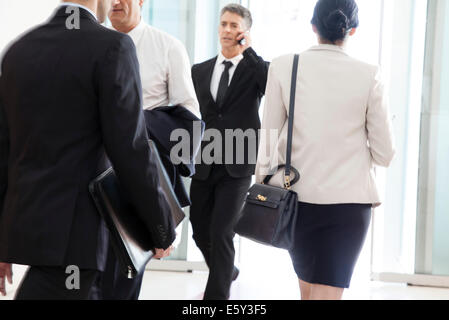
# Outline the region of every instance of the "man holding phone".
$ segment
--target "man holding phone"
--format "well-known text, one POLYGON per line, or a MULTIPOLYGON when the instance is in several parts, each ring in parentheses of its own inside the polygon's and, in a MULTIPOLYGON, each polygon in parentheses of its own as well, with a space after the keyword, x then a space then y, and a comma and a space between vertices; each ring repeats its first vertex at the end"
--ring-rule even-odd
MULTIPOLYGON (((237 278, 239 271, 234 265, 235 250, 233 243, 234 233, 233 229, 236 223, 255 170, 255 162, 257 158, 258 134, 260 127, 259 109, 261 100, 265 92, 269 66, 251 47, 252 43, 250 33, 252 18, 249 10, 237 4, 230 4, 222 9, 219 28, 219 38, 221 45, 221 51, 217 57, 192 67, 192 76, 201 111, 202 117, 206 124, 206 130, 214 129, 221 133, 221 150, 214 149, 213 164, 201 160, 196 167, 196 174, 193 178, 190 194, 192 203, 190 214, 194 240, 204 256, 210 272, 204 299, 209 300, 229 300, 231 283, 237 278), (230 141, 225 138, 228 130, 235 132, 253 132, 253 136, 235 137, 230 141), (244 148, 236 148, 234 140, 244 141, 244 148), (244 162, 236 160, 244 158, 244 162)), ((210 149, 209 142, 203 141, 201 154, 210 149)))

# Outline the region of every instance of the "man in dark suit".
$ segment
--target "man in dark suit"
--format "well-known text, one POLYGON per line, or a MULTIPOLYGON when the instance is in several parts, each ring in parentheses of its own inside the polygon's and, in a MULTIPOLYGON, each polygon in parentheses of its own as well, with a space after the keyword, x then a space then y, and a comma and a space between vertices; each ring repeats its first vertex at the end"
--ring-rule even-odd
MULTIPOLYGON (((158 212, 162 195, 157 187, 156 168, 149 146, 142 106, 142 100, 139 70, 134 44, 128 36, 100 26, 115 0, 93 0, 77 1, 73 4, 62 4, 48 22, 34 29, 12 44, 5 54, 1 65, 0 94, 0 259, 0 292, 5 295, 5 276, 12 281, 11 262, 30 266, 15 299, 79 299, 98 298, 99 291, 104 289, 99 283, 101 273, 110 267, 106 262, 116 263, 116 259, 108 258, 108 232, 88 192, 88 184, 112 164, 120 181, 140 216, 145 217, 150 214, 155 224, 147 223, 147 227, 154 229, 160 218, 158 212), (80 287, 69 287, 66 282, 77 267, 80 287)), ((175 237, 175 230, 159 230, 166 234, 166 241, 154 239, 157 258, 166 256, 175 237)))
POLYGON ((199 100, 202 117, 206 124, 205 140, 209 139, 208 132, 220 133, 211 143, 203 141, 201 163, 196 166, 197 173, 193 178, 191 189, 191 205, 190 216, 193 229, 193 237, 204 256, 210 272, 204 299, 219 300, 229 299, 231 282, 237 278, 239 271, 234 265, 235 250, 233 245, 234 227, 255 170, 258 131, 260 127, 259 108, 266 86, 269 64, 259 57, 251 47, 251 38, 249 33, 252 23, 250 11, 240 5, 230 4, 222 9, 219 30, 219 34, 222 50, 218 57, 192 67, 192 75, 197 96, 199 100), (210 146, 217 143, 217 148, 210 146), (210 154, 206 151, 213 149, 210 154), (234 131, 235 135, 229 133, 234 131))

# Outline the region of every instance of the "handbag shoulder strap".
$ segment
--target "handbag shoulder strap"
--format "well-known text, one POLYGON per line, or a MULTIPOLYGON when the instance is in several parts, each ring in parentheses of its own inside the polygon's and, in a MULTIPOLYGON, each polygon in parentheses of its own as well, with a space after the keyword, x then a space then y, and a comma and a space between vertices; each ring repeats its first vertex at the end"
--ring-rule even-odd
POLYGON ((287 151, 285 172, 285 176, 287 180, 285 183, 290 184, 291 165, 293 134, 294 121, 295 105, 296 94, 297 80, 299 60, 299 54, 295 54, 294 58, 291 83, 290 100, 289 113, 288 117, 289 119, 288 130, 287 151))
POLYGON ((276 172, 281 169, 285 168, 285 187, 289 188, 298 182, 300 178, 300 174, 296 169, 291 166, 292 149, 293 135, 294 119, 297 79, 299 63, 299 54, 295 54, 294 57, 292 72, 289 112, 288 119, 289 123, 288 128, 287 153, 286 160, 286 165, 279 166, 273 174, 268 175, 264 180, 263 184, 268 184, 276 172), (290 181, 291 170, 295 175, 294 180, 290 181))

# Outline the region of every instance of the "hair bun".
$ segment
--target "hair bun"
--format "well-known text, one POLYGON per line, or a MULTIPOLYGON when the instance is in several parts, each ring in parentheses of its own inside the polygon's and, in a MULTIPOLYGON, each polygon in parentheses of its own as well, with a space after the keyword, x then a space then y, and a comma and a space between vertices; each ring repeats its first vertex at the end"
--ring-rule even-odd
POLYGON ((349 25, 349 20, 345 13, 342 10, 338 9, 329 13, 328 17, 327 18, 324 22, 327 28, 331 30, 335 30, 348 29, 349 25))
POLYGON ((338 41, 345 40, 351 28, 357 28, 359 24, 357 3, 353 0, 319 0, 315 6, 314 13, 311 23, 316 27, 321 38, 329 41, 334 44, 338 41))
POLYGON ((327 17, 323 22, 326 31, 326 35, 329 40, 334 41, 339 39, 343 39, 346 35, 347 31, 349 28, 350 21, 346 15, 342 10, 338 9, 329 13, 327 17))

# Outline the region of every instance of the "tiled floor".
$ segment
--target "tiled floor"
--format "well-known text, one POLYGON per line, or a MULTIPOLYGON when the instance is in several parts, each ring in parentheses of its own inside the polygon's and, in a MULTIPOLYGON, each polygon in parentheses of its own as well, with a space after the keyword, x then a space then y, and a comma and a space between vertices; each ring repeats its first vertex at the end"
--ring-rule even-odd
MULTIPOLYGON (((241 253, 245 258, 239 266, 241 271, 239 279, 232 285, 231 299, 236 300, 298 300, 300 295, 297 281, 288 254, 282 251, 254 245, 245 245, 241 253)), ((449 300, 449 289, 414 287, 398 284, 374 282, 369 281, 369 271, 366 255, 362 255, 354 275, 351 288, 345 292, 344 299, 349 300, 449 300)), ((144 300, 200 300, 208 277, 208 272, 180 273, 147 271, 145 275, 140 298, 144 300)), ((12 299, 26 268, 22 266, 15 266, 15 285, 9 288, 7 297, 0 297, 0 300, 12 299)))
MULTIPOLYGON (((140 299, 145 300, 196 300, 201 298, 207 279, 207 273, 180 274, 153 272, 146 275, 140 299)), ((365 283, 359 283, 344 293, 344 300, 449 300, 449 289, 417 287, 412 287, 400 284, 383 283, 366 281, 365 283)), ((248 276, 243 270, 241 276, 237 282, 233 284, 232 290, 231 299, 236 300, 298 300, 300 294, 295 277, 291 277, 290 281, 286 282, 277 282, 275 278, 265 279, 258 279, 248 276)))

